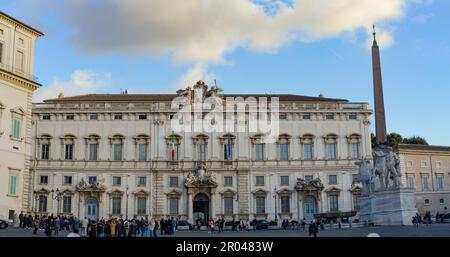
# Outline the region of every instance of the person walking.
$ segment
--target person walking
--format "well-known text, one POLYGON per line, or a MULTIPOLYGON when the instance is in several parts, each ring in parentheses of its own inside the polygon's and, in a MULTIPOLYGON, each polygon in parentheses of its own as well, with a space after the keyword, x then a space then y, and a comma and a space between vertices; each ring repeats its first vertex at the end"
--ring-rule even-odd
POLYGON ((309 236, 314 235, 312 236, 317 237, 318 231, 318 227, 315 219, 314 218, 309 227, 309 236))
POLYGON ((23 228, 24 220, 24 215, 22 210, 21 213, 19 215, 19 227, 22 228, 23 228))
POLYGON ((58 236, 60 229, 60 221, 59 216, 57 216, 53 223, 54 223, 54 235, 57 236, 58 236))
POLYGON ((341 230, 341 217, 338 217, 337 220, 339 230, 340 228, 341 230))
POLYGON ((301 222, 301 226, 303 231, 305 231, 306 225, 307 223, 306 218, 303 218, 301 222))
POLYGON ((49 237, 51 237, 52 233, 51 224, 52 226, 52 221, 50 217, 49 216, 45 223, 45 234, 49 237))
POLYGON ((35 215, 33 226, 34 228, 33 234, 36 235, 40 225, 40 220, 38 215, 35 215))
POLYGON ((159 236, 158 232, 159 234, 160 225, 156 219, 154 223, 155 224, 154 227, 153 231, 153 235, 154 237, 158 237, 159 236))

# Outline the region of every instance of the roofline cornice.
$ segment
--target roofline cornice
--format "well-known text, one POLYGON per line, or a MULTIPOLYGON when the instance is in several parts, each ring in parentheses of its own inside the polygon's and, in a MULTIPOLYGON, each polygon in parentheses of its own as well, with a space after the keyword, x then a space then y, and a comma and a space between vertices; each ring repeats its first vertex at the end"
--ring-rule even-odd
POLYGON ((0 11, 0 19, 4 20, 13 24, 21 28, 22 29, 27 31, 33 34, 34 36, 39 37, 44 35, 44 33, 12 17, 5 13, 0 11))

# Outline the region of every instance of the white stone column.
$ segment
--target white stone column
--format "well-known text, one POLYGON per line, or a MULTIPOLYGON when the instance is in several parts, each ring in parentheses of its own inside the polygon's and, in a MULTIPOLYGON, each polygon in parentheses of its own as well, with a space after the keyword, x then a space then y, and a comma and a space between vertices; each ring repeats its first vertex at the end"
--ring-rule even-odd
POLYGON ((193 218, 193 199, 192 194, 188 192, 188 222, 194 225, 193 218))

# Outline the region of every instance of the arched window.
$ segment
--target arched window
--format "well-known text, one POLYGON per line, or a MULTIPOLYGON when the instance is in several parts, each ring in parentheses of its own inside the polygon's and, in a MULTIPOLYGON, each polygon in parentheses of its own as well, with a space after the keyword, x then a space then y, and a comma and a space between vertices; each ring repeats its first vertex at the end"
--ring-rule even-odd
POLYGON ((86 152, 88 155, 88 160, 93 161, 98 160, 98 155, 99 145, 101 137, 99 135, 95 134, 90 134, 89 136, 85 137, 86 148, 86 152))
POLYGON ((347 135, 348 148, 349 156, 348 157, 352 159, 359 159, 361 156, 360 148, 361 150, 360 144, 361 138, 359 134, 352 134, 348 136, 347 135))
POLYGON ((291 136, 287 134, 283 134, 281 135, 280 135, 277 142, 279 150, 279 160, 284 161, 286 161, 290 159, 290 142, 291 136))
POLYGON ((315 136, 311 134, 306 134, 300 137, 301 148, 301 152, 302 160, 312 160, 315 158, 314 153, 314 142, 315 136))
POLYGON ((203 134, 200 134, 195 136, 194 135, 193 139, 196 155, 196 159, 201 161, 205 161, 207 157, 207 149, 208 141, 209 137, 207 135, 203 134))
POLYGON ((338 144, 337 146, 338 140, 337 142, 338 136, 335 134, 329 134, 325 136, 324 135, 324 140, 326 152, 326 159, 329 160, 337 160, 338 158, 338 144))
POLYGON ((148 160, 148 155, 149 150, 150 136, 149 136, 145 134, 141 134, 134 137, 135 143, 135 150, 137 154, 136 158, 140 161, 144 161, 148 160))
POLYGON ((115 134, 109 138, 110 140, 111 150, 112 156, 112 160, 117 161, 121 161, 125 158, 123 158, 125 137, 124 136, 119 134, 115 134))
POLYGON ((67 134, 62 137, 61 138, 61 142, 63 151, 62 155, 64 158, 64 160, 73 160, 76 158, 74 157, 76 136, 75 136, 72 134, 67 134))

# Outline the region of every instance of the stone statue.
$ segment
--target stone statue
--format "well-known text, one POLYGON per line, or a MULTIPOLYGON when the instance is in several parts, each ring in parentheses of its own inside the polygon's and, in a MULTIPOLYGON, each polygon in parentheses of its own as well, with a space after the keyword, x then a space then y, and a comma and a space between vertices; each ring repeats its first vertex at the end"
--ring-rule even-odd
POLYGON ((358 177, 356 181, 362 183, 363 185, 363 195, 371 194, 374 189, 375 175, 373 175, 372 170, 370 166, 371 162, 369 160, 363 159, 363 160, 355 162, 355 164, 359 167, 358 172, 358 177))
POLYGON ((207 91, 207 96, 218 97, 221 92, 223 92, 223 89, 220 88, 216 86, 212 86, 208 92, 207 91))
POLYGON ((387 189, 387 186, 389 182, 389 178, 386 174, 386 167, 385 152, 380 149, 375 149, 374 154, 374 166, 373 171, 375 175, 379 177, 380 185, 380 189, 383 190, 387 189))
POLYGON ((176 92, 178 96, 185 97, 189 99, 189 100, 192 99, 193 91, 191 87, 187 87, 187 88, 183 90, 184 89, 177 90, 176 92))

